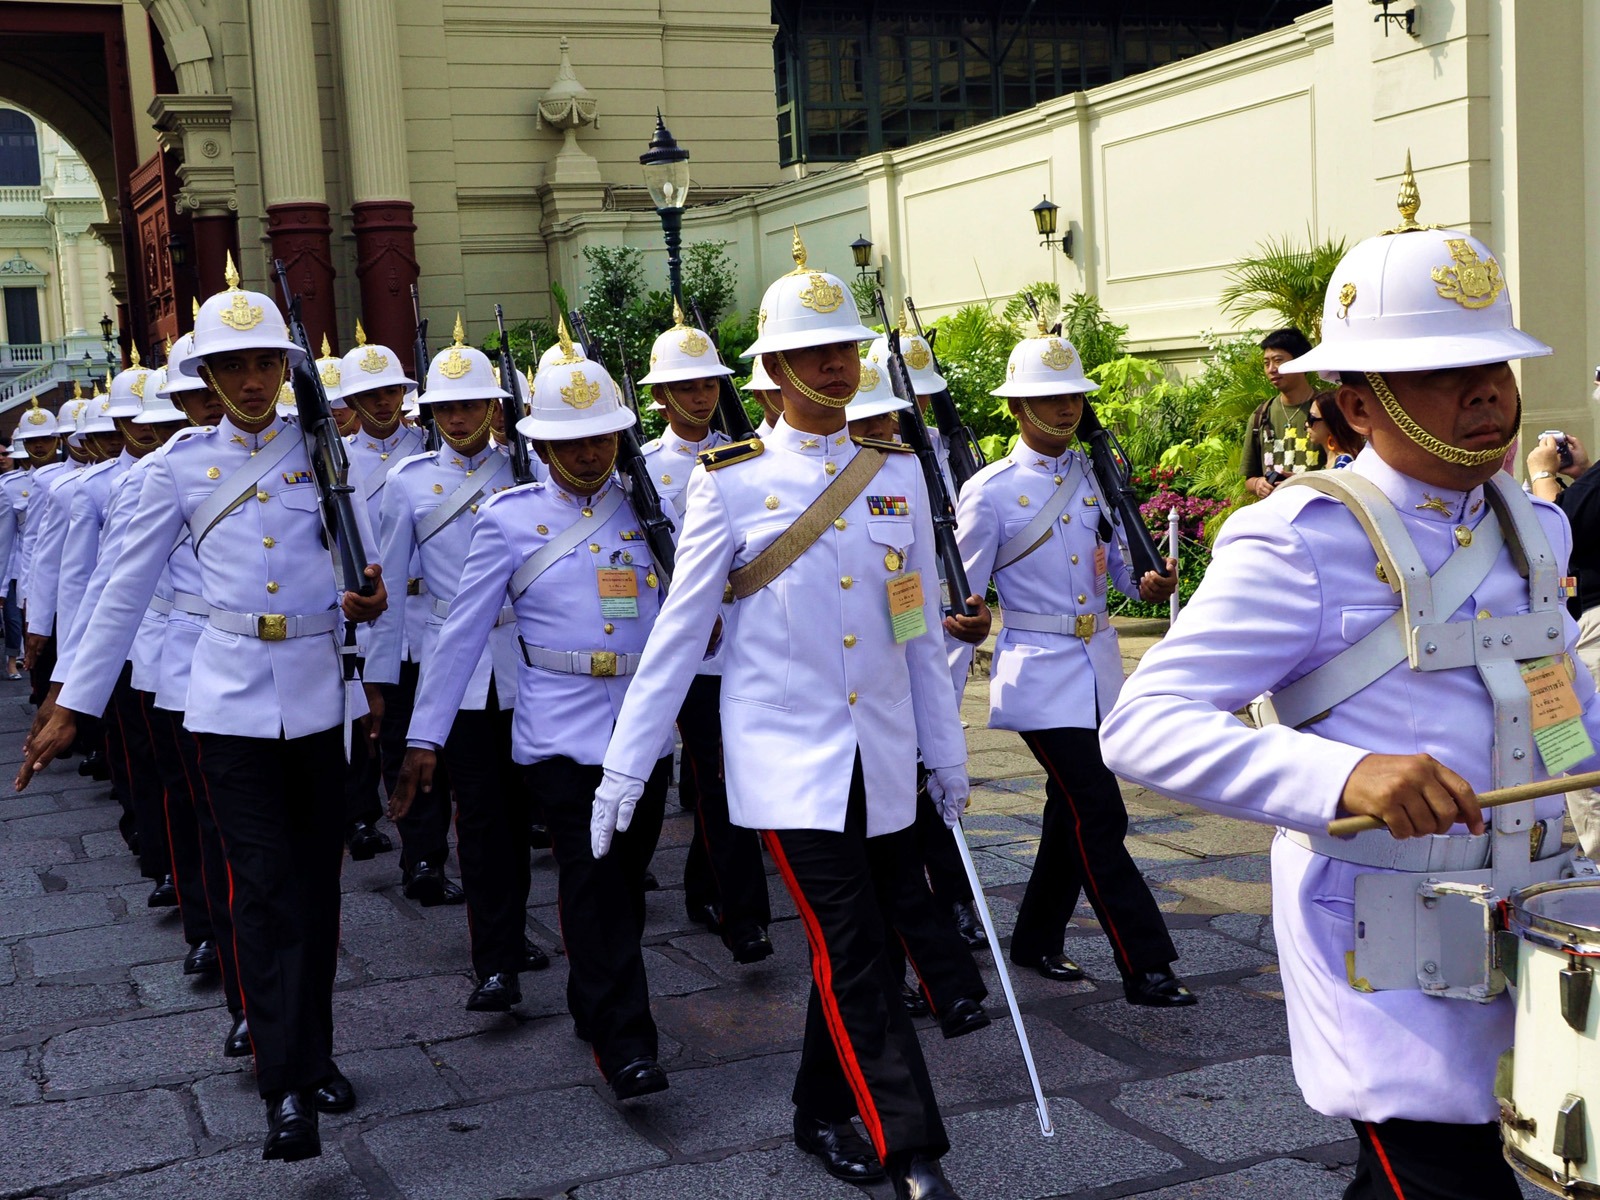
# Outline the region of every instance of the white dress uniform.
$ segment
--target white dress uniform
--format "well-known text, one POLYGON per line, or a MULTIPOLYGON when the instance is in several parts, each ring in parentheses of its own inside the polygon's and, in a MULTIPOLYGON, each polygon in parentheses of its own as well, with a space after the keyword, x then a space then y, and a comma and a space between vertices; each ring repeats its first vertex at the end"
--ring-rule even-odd
POLYGON ((4 547, 3 557, 5 577, 0 582, 0 588, 8 588, 10 583, 19 579, 26 502, 32 481, 32 468, 19 468, 0 475, 0 495, 7 511, 0 519, 0 542, 4 547))
POLYGON ((42 493, 36 491, 29 503, 28 522, 33 525, 36 507, 38 512, 37 531, 30 553, 26 630, 29 634, 48 637, 56 630, 61 556, 69 525, 73 492, 87 470, 86 464, 70 463, 48 480, 42 493))
MULTIPOLYGON (((355 489, 357 498, 363 501, 371 528, 379 529, 382 500, 389 478, 404 460, 425 450, 425 438, 420 430, 403 424, 388 438, 375 438, 360 430, 346 438, 350 483, 355 489)), ((415 662, 421 659, 411 651, 413 643, 421 641, 428 611, 426 600, 402 585, 409 579, 407 572, 415 564, 408 563, 393 577, 395 597, 392 609, 403 614, 406 638, 404 653, 415 662)), ((360 630, 363 653, 367 650, 368 634, 360 630)))
POLYGON ((113 488, 135 460, 125 449, 117 457, 95 465, 83 472, 72 495, 71 507, 58 568, 57 595, 58 657, 63 647, 70 649, 80 603, 91 595, 88 585, 101 552, 101 540, 113 488))
POLYGON ((20 558, 18 570, 19 601, 26 604, 35 572, 33 565, 35 547, 47 507, 47 498, 51 482, 63 473, 77 467, 77 463, 58 461, 28 469, 26 486, 22 492, 24 500, 19 518, 20 538, 20 558))
MULTIPOLYGON (((74 587, 80 597, 91 598, 99 595, 110 574, 138 501, 139 490, 149 457, 134 459, 126 451, 119 457, 127 460, 105 486, 103 511, 85 511, 76 538, 70 527, 62 571, 63 585, 74 587), (87 545, 89 528, 96 521, 99 526, 91 555, 87 545), (86 566, 88 575, 77 580, 77 573, 86 566)), ((77 647, 94 609, 93 599, 86 603, 78 603, 70 625, 61 632, 53 682, 63 682, 69 672, 77 647)), ((135 639, 135 645, 145 634, 145 624, 154 614, 147 608, 135 639)), ((80 486, 77 499, 81 503, 87 489, 80 486)), ((116 464, 118 460, 97 466, 107 467, 116 464)))

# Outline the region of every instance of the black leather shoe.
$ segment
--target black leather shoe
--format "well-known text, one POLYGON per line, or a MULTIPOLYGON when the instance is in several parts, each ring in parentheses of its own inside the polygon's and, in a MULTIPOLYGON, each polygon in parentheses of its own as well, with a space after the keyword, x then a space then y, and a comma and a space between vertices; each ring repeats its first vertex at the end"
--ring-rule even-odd
POLYGON ((646 871, 643 877, 642 884, 642 891, 649 892, 658 890, 660 886, 658 881, 653 872, 646 871))
POLYGON ((740 934, 724 939, 735 962, 742 965, 752 964, 770 957, 774 952, 774 947, 764 927, 757 925, 740 934))
POLYGON ((96 750, 89 753, 78 767, 79 776, 90 777, 98 781, 108 781, 111 777, 109 767, 102 751, 96 750))
POLYGON ((902 988, 901 995, 902 1003, 908 1015, 915 1017, 927 1015, 930 1010, 925 996, 918 986, 906 984, 902 988))
POLYGON ((277 1100, 268 1102, 268 1133, 262 1149, 262 1159, 294 1162, 321 1155, 321 1146, 316 1109, 300 1093, 288 1092, 277 1100))
POLYGON ((183 962, 183 971, 184 975, 195 975, 214 976, 219 973, 219 963, 217 950, 214 941, 206 939, 193 946, 183 962))
POLYGON ((897 1172, 893 1179, 895 1200, 962 1200, 944 1176, 936 1159, 914 1154, 903 1172, 897 1172))
POLYGON ((616 1072, 609 1082, 616 1098, 620 1101, 666 1090, 669 1085, 667 1075, 655 1059, 646 1057, 631 1061, 616 1072))
POLYGON ((721 916, 715 905, 709 902, 687 902, 686 911, 690 920, 705 927, 709 932, 718 933, 721 929, 721 916))
POLYGON ((254 1051, 246 1017, 241 1015, 234 1019, 226 1038, 223 1052, 225 1057, 231 1058, 251 1056, 254 1051))
POLYGON ((967 945, 974 948, 988 946, 988 938, 980 918, 972 901, 957 901, 952 906, 957 930, 967 945))
POLYGON ((175 907, 178 903, 178 897, 175 883, 171 874, 166 874, 147 897, 147 906, 152 908, 167 907, 175 907))
POLYGON ((424 907, 459 904, 464 902, 465 895, 459 884, 446 876, 442 865, 431 865, 425 861, 419 861, 415 867, 403 871, 405 897, 418 901, 424 907))
POLYGON ((945 1039, 953 1039, 989 1026, 991 1021, 981 1003, 975 999, 962 997, 951 1003, 939 1017, 940 1028, 945 1039))
POLYGON ((1154 1007, 1183 1007, 1198 1004, 1198 997, 1166 967, 1123 977, 1125 996, 1130 1004, 1154 1007))
POLYGON ((537 971, 547 969, 550 964, 549 955, 532 940, 524 937, 524 949, 525 953, 523 965, 527 971, 537 971))
POLYGON ((887 1177, 872 1147, 858 1135, 850 1121, 834 1123, 812 1118, 796 1110, 793 1122, 794 1137, 797 1148, 818 1158, 828 1173, 834 1177, 853 1184, 866 1185, 881 1182, 887 1177))
POLYGON ((509 1012, 512 1006, 521 1002, 522 997, 516 973, 494 973, 484 978, 469 996, 465 1006, 468 1011, 493 1013, 500 1012, 509 1012))
POLYGON ((344 1113, 352 1110, 356 1104, 356 1097, 353 1087, 347 1078, 335 1067, 333 1074, 319 1084, 311 1094, 311 1102, 316 1110, 325 1113, 344 1113))
POLYGON ((393 842, 386 834, 368 822, 355 822, 347 833, 347 843, 351 859, 357 861, 365 861, 374 858, 376 854, 393 850, 393 842))
POLYGON ((1041 956, 1032 964, 1039 975, 1046 979, 1058 982, 1069 982, 1085 979, 1085 973, 1081 967, 1063 954, 1051 954, 1041 956))
POLYGON ((547 825, 533 821, 529 826, 529 845, 531 849, 547 849, 552 847, 552 839, 547 825))

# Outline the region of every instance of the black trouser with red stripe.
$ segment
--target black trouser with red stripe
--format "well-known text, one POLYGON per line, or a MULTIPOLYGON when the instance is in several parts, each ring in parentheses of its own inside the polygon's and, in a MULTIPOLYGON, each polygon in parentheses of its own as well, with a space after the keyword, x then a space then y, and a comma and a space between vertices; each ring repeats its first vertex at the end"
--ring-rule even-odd
POLYGON ((660 759, 651 773, 628 829, 617 834, 607 855, 597 860, 591 852, 590 829, 594 795, 602 777, 602 767, 579 764, 564 755, 522 767, 526 789, 542 798, 557 868, 561 930, 569 966, 567 997, 577 1036, 590 1043, 606 1080, 635 1059, 658 1057, 658 1033, 651 1013, 641 943, 645 922, 643 879, 660 834, 671 767, 671 756, 660 759))
MULTIPOLYGON (((923 872, 922 839, 915 824, 899 831, 871 839, 870 848, 874 857, 874 882, 888 906, 889 920, 896 936, 889 939, 885 950, 896 978, 904 978, 904 968, 908 960, 933 1014, 941 1016, 956 999, 967 998, 980 1001, 988 995, 971 950, 960 935, 949 907, 937 901, 923 872), (877 859, 891 859, 893 865, 880 867, 877 859)), ((952 831, 940 820, 939 827, 949 837, 952 831)))
POLYGON ((107 759, 113 780, 113 795, 121 788, 129 800, 139 838, 139 858, 141 873, 147 878, 160 881, 173 870, 167 837, 164 788, 141 695, 131 685, 131 663, 125 663, 111 696, 107 726, 107 759))
POLYGON ((332 995, 339 935, 340 876, 343 854, 343 730, 339 726, 302 737, 269 739, 210 733, 198 734, 206 800, 215 818, 227 862, 242 996, 254 1048, 258 1091, 267 1098, 315 1087, 332 1075, 332 995))
POLYGON ((486 710, 459 710, 442 751, 456 803, 457 854, 466 901, 473 966, 480 980, 494 973, 516 973, 524 970, 528 895, 531 883, 529 833, 533 799, 524 777, 511 758, 513 710, 499 708, 495 686, 491 679, 486 710))
POLYGON ((220 973, 228 1010, 236 1017, 243 1013, 234 930, 229 905, 229 875, 216 823, 206 799, 200 767, 198 737, 182 726, 183 714, 150 705, 148 712, 157 759, 166 785, 168 836, 186 939, 191 945, 210 937, 216 945, 220 973))
POLYGON ((956 835, 945 823, 924 787, 925 768, 919 764, 916 827, 920 855, 934 899, 946 909, 957 903, 974 901, 973 893, 954 840, 956 835))
POLYGON ((721 914, 723 935, 731 940, 772 922, 759 834, 731 823, 723 773, 720 710, 720 675, 696 675, 676 720, 684 746, 680 786, 693 796, 693 835, 684 872, 685 904, 692 911, 706 903, 715 906, 721 914))
POLYGON ((1494 1123, 1466 1125, 1399 1119, 1375 1123, 1352 1121, 1361 1145, 1354 1178, 1344 1193, 1344 1200, 1519 1200, 1522 1194, 1514 1173, 1503 1157, 1499 1126, 1494 1123))
POLYGON ((1116 779, 1103 763, 1096 729, 1062 728, 1024 732, 1020 735, 1047 773, 1043 828, 1038 853, 1012 935, 1011 959, 1020 965, 1035 966, 1041 956, 1059 954, 1081 890, 1085 892, 1111 944, 1119 970, 1125 975, 1164 968, 1178 956, 1150 890, 1125 846, 1129 818, 1116 779))
POLYGON ((866 799, 859 755, 852 776, 844 831, 770 830, 762 834, 800 913, 807 934, 813 977, 802 1057, 792 1096, 797 1109, 813 1118, 841 1123, 858 1113, 881 1160, 900 1159, 913 1152, 939 1157, 949 1146, 915 1030, 900 999, 901 980, 886 951, 897 878, 907 867, 906 838, 866 836, 866 799))

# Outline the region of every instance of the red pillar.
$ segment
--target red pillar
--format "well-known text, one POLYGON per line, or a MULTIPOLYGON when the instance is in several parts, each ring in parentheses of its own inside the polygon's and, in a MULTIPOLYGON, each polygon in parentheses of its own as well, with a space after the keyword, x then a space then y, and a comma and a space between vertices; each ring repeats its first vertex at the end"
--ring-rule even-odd
MULTIPOLYGON (((225 288, 224 272, 227 255, 231 253, 236 261, 239 257, 236 214, 228 212, 217 213, 202 211, 194 214, 192 222, 199 296, 202 302, 225 288)), ((185 310, 179 313, 180 327, 186 328, 192 323, 189 312, 185 310)))
MULTIPOLYGON (((285 264, 291 289, 300 296, 302 318, 313 347, 318 347, 325 334, 336 352, 340 345, 336 322, 333 283, 335 273, 331 259, 329 209, 326 204, 302 202, 268 205, 268 232, 273 256, 285 264)), ((270 279, 268 290, 279 301, 275 279, 270 279)))
POLYGON ((360 285, 363 326, 370 340, 385 345, 403 355, 416 330, 409 289, 418 281, 419 268, 415 255, 413 205, 407 200, 357 202, 351 206, 357 253, 357 273, 360 285))

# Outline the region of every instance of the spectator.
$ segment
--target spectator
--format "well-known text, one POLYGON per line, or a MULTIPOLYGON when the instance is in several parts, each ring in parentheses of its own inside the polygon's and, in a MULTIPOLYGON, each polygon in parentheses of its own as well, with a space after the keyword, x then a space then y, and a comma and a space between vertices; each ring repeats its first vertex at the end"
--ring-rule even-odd
MULTIPOLYGON (((1534 497, 1556 503, 1568 517, 1573 533, 1569 567, 1578 584, 1568 599, 1568 609, 1580 626, 1575 652, 1592 674, 1600 678, 1600 471, 1591 470, 1587 452, 1577 437, 1565 434, 1571 462, 1562 466, 1560 445, 1554 436, 1543 436, 1527 457, 1529 488, 1534 497)), ((1600 792, 1588 789, 1568 793, 1568 809, 1580 844, 1588 857, 1600 856, 1600 792)))
POLYGON ((1298 472, 1319 469, 1324 465, 1324 455, 1311 440, 1308 428, 1309 405, 1314 397, 1327 396, 1331 404, 1332 393, 1317 393, 1304 373, 1281 373, 1280 366, 1312 350, 1309 340, 1298 329, 1288 328, 1272 332, 1261 342, 1265 374, 1279 394, 1275 401, 1266 401, 1253 413, 1243 452, 1240 471, 1246 476, 1247 490, 1261 499, 1270 494, 1277 484, 1298 472))
POLYGON ((1332 468, 1348 467, 1365 446, 1365 439, 1350 426, 1334 398, 1325 393, 1314 397, 1308 406, 1308 433, 1313 444, 1323 452, 1327 467, 1332 468))

